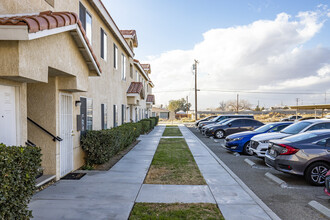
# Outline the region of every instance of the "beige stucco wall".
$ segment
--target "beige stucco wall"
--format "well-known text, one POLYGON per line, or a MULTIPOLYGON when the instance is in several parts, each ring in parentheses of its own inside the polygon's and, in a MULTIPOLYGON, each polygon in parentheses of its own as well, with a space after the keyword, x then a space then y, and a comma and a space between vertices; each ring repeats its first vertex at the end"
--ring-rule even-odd
MULTIPOLYGON (((56 84, 56 77, 50 77, 48 83, 38 83, 28 84, 27 89, 27 109, 28 117, 40 125, 54 135, 57 135, 57 123, 56 119, 57 111, 56 84)), ((41 148, 42 152, 42 166, 44 169, 44 174, 56 174, 56 144, 58 144, 51 139, 53 138, 30 122, 28 122, 28 139, 41 148)))
POLYGON ((3 76, 14 76, 18 75, 19 71, 19 64, 18 66, 19 60, 19 52, 18 41, 0 41, 0 52, 1 56, 0 63, 0 75, 3 76))

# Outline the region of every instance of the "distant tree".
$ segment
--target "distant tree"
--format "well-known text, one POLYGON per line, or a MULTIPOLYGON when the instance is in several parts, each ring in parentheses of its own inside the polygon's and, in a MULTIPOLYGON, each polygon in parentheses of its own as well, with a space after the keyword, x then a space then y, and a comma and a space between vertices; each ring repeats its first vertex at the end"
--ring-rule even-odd
POLYGON ((221 101, 219 104, 219 107, 217 109, 222 111, 226 111, 227 106, 225 101, 221 101))
POLYGON ((235 100, 231 100, 227 101, 226 106, 228 111, 235 111, 246 110, 250 109, 252 105, 247 100, 241 99, 240 101, 239 99, 238 106, 237 105, 237 101, 235 100))
POLYGON ((254 110, 255 111, 261 111, 261 109, 258 104, 254 110))
POLYGON ((185 99, 183 98, 176 100, 170 100, 169 102, 168 109, 171 111, 175 112, 175 113, 181 110, 187 112, 185 111, 189 111, 191 107, 191 103, 187 103, 185 99))

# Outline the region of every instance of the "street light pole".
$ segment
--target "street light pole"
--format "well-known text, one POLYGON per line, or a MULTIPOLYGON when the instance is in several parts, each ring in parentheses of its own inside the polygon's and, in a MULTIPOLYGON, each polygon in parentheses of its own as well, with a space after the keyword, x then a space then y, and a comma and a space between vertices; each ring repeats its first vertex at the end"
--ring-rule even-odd
POLYGON ((197 122, 197 64, 200 63, 196 60, 194 60, 195 64, 194 62, 195 77, 195 119, 197 122))

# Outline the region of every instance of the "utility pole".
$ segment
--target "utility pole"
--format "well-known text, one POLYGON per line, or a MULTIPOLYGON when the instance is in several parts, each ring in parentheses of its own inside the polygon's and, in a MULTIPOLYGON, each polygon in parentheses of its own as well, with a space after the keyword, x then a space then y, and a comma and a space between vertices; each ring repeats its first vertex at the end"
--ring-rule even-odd
POLYGON ((298 115, 298 110, 299 98, 296 98, 296 107, 297 105, 296 112, 296 120, 298 115))
POLYGON ((194 62, 193 68, 195 71, 195 119, 197 122, 197 64, 199 63, 198 60, 195 59, 194 62))
POLYGON ((325 90, 325 105, 327 102, 327 92, 325 90))
POLYGON ((236 109, 236 113, 238 113, 239 109, 239 94, 237 94, 237 99, 236 102, 237 100, 236 106, 237 104, 236 109))

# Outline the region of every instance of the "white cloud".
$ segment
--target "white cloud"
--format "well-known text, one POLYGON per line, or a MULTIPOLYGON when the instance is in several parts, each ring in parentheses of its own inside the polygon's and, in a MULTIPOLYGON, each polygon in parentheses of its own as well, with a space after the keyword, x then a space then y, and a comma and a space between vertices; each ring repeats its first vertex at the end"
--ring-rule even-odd
MULTIPOLYGON (((198 79, 198 88, 202 89, 199 95, 199 107, 204 108, 217 105, 222 100, 230 99, 237 94, 211 92, 212 89, 223 90, 276 90, 293 91, 298 90, 325 90, 330 81, 330 49, 319 47, 304 50, 304 44, 313 38, 321 29, 325 21, 324 17, 329 13, 327 6, 321 5, 316 11, 300 12, 297 16, 293 17, 285 13, 281 13, 273 20, 259 20, 247 25, 218 29, 212 29, 203 34, 203 41, 195 45, 192 50, 177 50, 164 53, 147 61, 152 64, 152 78, 155 84, 156 100, 158 104, 167 104, 170 99, 175 99, 190 95, 191 101, 193 92, 185 91, 194 88, 193 74, 190 68, 195 58, 200 61, 198 79)), ((259 95, 262 99, 270 99, 266 104, 276 104, 272 97, 259 95)), ((257 98, 250 95, 245 95, 252 102, 257 98)))

